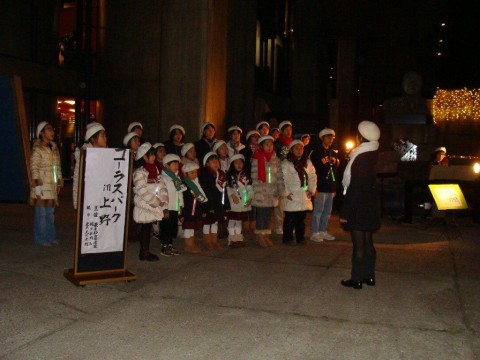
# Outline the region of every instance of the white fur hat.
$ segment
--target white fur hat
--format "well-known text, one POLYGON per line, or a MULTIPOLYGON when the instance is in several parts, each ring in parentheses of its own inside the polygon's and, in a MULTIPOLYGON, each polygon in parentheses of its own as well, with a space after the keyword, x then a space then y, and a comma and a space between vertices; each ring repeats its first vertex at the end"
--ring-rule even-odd
POLYGON ((303 142, 300 140, 296 139, 292 141, 288 147, 288 150, 291 151, 291 150, 295 145, 300 144, 303 146, 304 146, 303 142))
POLYGON ((138 149, 136 153, 136 159, 141 159, 152 147, 151 143, 147 142, 143 143, 138 149))
POLYGON ((446 155, 447 151, 446 147, 437 147, 436 149, 435 147, 434 153, 439 152, 444 152, 446 155))
POLYGON ((280 129, 277 127, 273 127, 275 128, 271 128, 269 132, 270 134, 274 131, 276 131, 280 132, 280 129))
POLYGON ((180 126, 182 125, 175 124, 173 125, 169 128, 169 133, 173 132, 172 131, 177 129, 181 131, 183 135, 185 135, 185 131, 184 127, 180 126))
POLYGON ((183 173, 187 173, 191 171, 199 169, 200 166, 196 163, 192 162, 189 162, 184 165, 183 164, 182 171, 183 173))
POLYGON ((242 132, 243 134, 243 130, 240 127, 235 125, 236 126, 232 126, 228 128, 228 133, 230 133, 234 131, 239 131, 241 135, 242 132))
POLYGON ((135 137, 139 137, 137 133, 133 132, 129 132, 124 136, 123 141, 124 146, 128 146, 129 141, 133 138, 135 137))
POLYGON ((128 132, 132 132, 132 130, 133 128, 139 126, 143 131, 143 125, 139 122, 133 122, 131 123, 130 123, 127 130, 128 132))
POLYGON ((180 157, 178 155, 174 154, 167 154, 163 159, 163 164, 167 164, 175 161, 180 162, 180 157))
POLYGON ((326 128, 322 129, 319 133, 319 138, 321 138, 326 135, 331 135, 335 136, 336 135, 334 130, 329 128, 326 128))
POLYGON ((212 158, 213 156, 218 158, 218 155, 214 152, 209 152, 204 156, 203 161, 203 165, 206 166, 206 164, 211 156, 212 158))
POLYGON ((155 149, 159 148, 160 147, 165 147, 165 145, 163 143, 159 142, 152 145, 154 146, 151 146, 155 149))
POLYGON ((216 127, 214 123, 210 122, 205 122, 207 123, 204 123, 201 129, 202 134, 203 132, 207 126, 212 126, 216 131, 216 127))
POLYGON ((222 145, 226 145, 226 142, 222 140, 220 140, 216 142, 215 143, 213 146, 213 152, 216 152, 222 145))
POLYGON ((373 122, 369 121, 361 121, 358 126, 358 130, 361 136, 365 139, 369 141, 378 141, 380 137, 380 130, 378 126, 373 122))
POLYGON ((48 126, 48 122, 44 121, 43 121, 39 123, 36 128, 36 137, 39 138, 41 137, 39 136, 41 132, 45 127, 47 124, 48 126))
POLYGON ((274 138, 273 137, 269 135, 267 135, 260 137, 260 138, 258 142, 258 144, 260 144, 264 141, 266 140, 270 140, 274 141, 274 138))
POLYGON ((259 137, 261 136, 259 132, 256 130, 252 130, 248 132, 246 136, 246 140, 248 141, 251 136, 256 135, 259 137))
POLYGON ((187 143, 183 145, 181 151, 181 155, 184 156, 185 156, 188 151, 195 146, 194 145, 193 143, 187 143))
POLYGON ((98 132, 105 129, 100 123, 96 122, 91 122, 93 123, 89 123, 86 128, 85 141, 87 141, 94 135, 98 132))
POLYGON ((259 130, 262 125, 267 125, 268 128, 270 128, 270 124, 266 121, 262 121, 258 123, 257 122, 256 129, 257 130, 259 130))
POLYGON ((281 130, 284 128, 282 127, 288 126, 292 126, 292 123, 291 122, 287 120, 288 121, 282 121, 279 125, 279 129, 281 130))
POLYGON ((245 161, 245 159, 244 155, 240 154, 234 154, 229 160, 230 164, 234 162, 236 160, 241 159, 241 160, 245 161))

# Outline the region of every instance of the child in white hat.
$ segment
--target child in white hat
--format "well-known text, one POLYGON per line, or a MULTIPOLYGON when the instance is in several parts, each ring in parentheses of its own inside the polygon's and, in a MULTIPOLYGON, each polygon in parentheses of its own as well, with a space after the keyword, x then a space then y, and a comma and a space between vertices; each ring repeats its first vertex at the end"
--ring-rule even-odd
POLYGON ((154 163, 155 161, 155 149, 147 142, 140 146, 137 152, 137 158, 134 163, 133 185, 134 199, 133 220, 140 225, 139 234, 141 248, 139 255, 139 259, 143 261, 159 261, 158 256, 150 252, 150 240, 152 225, 162 220, 164 216, 164 209, 168 203, 168 193, 164 181, 160 176, 157 168, 154 163))
POLYGON ((220 164, 220 168, 223 172, 227 172, 229 167, 229 150, 227 145, 225 141, 221 140, 218 140, 214 145, 212 150, 217 154, 220 164))
POLYGON ((203 242, 206 250, 221 248, 221 246, 218 242, 218 228, 219 222, 225 222, 226 216, 226 211, 229 207, 228 197, 226 193, 226 177, 224 172, 220 169, 220 165, 217 154, 213 152, 209 152, 204 156, 203 161, 204 167, 200 173, 199 178, 200 183, 208 199, 203 209, 205 215, 203 218, 203 242))
POLYGON ((193 163, 199 165, 199 160, 198 160, 195 147, 193 143, 187 143, 182 147, 181 154, 182 155, 181 162, 184 166, 188 163, 193 163))
POLYGON ((35 206, 34 227, 34 244, 46 247, 50 247, 53 244, 58 244, 54 221, 54 210, 58 203, 58 195, 63 184, 62 174, 60 162, 60 157, 57 145, 54 143, 55 131, 53 127, 50 123, 43 121, 37 125, 36 131, 37 139, 33 145, 30 161, 30 169, 32 181, 30 195, 30 205, 35 206))
POLYGON ((164 165, 161 176, 166 185, 168 193, 168 206, 164 211, 164 218, 160 225, 160 237, 162 245, 161 255, 168 256, 179 255, 178 250, 173 245, 173 239, 177 237, 178 233, 178 217, 183 206, 183 193, 187 188, 182 182, 179 176, 180 157, 174 154, 167 154, 163 160, 163 165, 164 165))
POLYGON ((282 163, 282 170, 285 189, 285 196, 283 200, 285 216, 283 226, 283 238, 282 240, 284 244, 294 245, 293 232, 295 230, 296 244, 305 244, 305 226, 306 210, 312 210, 312 196, 316 191, 317 182, 315 169, 312 163, 304 153, 304 143, 300 140, 293 140, 289 146, 289 153, 286 158, 282 163))
POLYGON ((235 125, 228 128, 228 132, 230 137, 230 139, 227 144, 229 149, 229 155, 230 157, 241 152, 245 147, 245 145, 241 143, 241 136, 243 132, 243 131, 240 127, 235 125))
POLYGON ((74 155, 75 159, 75 163, 72 194, 73 198, 73 208, 77 210, 78 185, 79 175, 79 169, 81 153, 80 151, 90 147, 99 148, 107 148, 107 139, 105 129, 100 123, 96 122, 90 122, 86 127, 85 142, 81 149, 77 147, 74 155))
POLYGON ((181 150, 184 144, 185 130, 183 126, 175 124, 170 127, 169 132, 169 139, 164 142, 167 154, 174 154, 182 157, 181 150))
POLYGON ((183 193, 184 205, 182 213, 182 225, 185 241, 184 252, 193 254, 200 253, 200 249, 196 246, 194 232, 202 228, 202 220, 204 203, 208 201, 204 191, 198 179, 198 175, 199 165, 193 162, 189 162, 183 166, 183 170, 184 176, 181 178, 188 189, 183 193))
POLYGON ((245 157, 240 154, 236 154, 231 157, 229 169, 226 175, 227 177, 227 189, 231 210, 227 213, 228 225, 227 229, 229 234, 228 239, 228 243, 230 247, 235 248, 244 247, 245 245, 244 238, 242 234, 242 221, 248 221, 248 212, 252 209, 251 205, 254 197, 252 182, 250 177, 244 170, 245 157))

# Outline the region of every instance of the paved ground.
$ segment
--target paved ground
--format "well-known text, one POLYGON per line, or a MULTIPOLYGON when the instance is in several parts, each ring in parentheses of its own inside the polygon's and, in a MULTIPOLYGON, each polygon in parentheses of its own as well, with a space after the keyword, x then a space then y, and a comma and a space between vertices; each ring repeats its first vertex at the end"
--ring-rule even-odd
MULTIPOLYGON (((11 359, 446 359, 480 359, 480 251, 479 226, 471 224, 467 218, 461 220, 461 238, 454 239, 446 237, 441 226, 432 226, 431 222, 417 220, 413 226, 402 226, 384 219, 382 230, 375 236, 378 258, 377 286, 358 291, 340 287, 339 280, 349 276, 351 249, 349 237, 338 228, 335 216, 330 222, 337 241, 300 247, 279 246, 279 238, 273 238, 278 246, 262 250, 252 243, 246 248, 160 259, 156 264, 138 261, 138 243, 130 244, 128 269, 138 275, 138 280, 130 283, 112 283, 76 288, 62 276, 63 268, 73 267, 74 213, 67 197, 57 213, 57 227, 62 244, 50 249, 33 247, 31 237, 33 210, 24 204, 0 204, 0 358, 11 359)), ((158 252, 158 243, 152 247, 158 252)))

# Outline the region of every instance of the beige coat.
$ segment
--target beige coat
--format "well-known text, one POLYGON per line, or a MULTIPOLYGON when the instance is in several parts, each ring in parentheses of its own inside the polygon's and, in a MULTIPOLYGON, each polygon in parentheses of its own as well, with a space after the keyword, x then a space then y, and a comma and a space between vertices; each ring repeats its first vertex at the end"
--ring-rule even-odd
POLYGON ((155 183, 148 183, 148 171, 142 167, 135 170, 133 175, 134 193, 134 201, 133 218, 136 223, 150 223, 162 220, 163 218, 163 210, 167 209, 168 201, 168 194, 166 185, 160 175, 158 177, 155 183), (160 202, 165 203, 165 206, 159 206, 160 202))
POLYGON ((63 182, 60 161, 60 157, 57 145, 52 142, 51 144, 51 148, 41 140, 36 140, 33 145, 30 161, 31 180, 32 179, 29 203, 32 205, 36 205, 45 206, 47 200, 54 200, 56 206, 58 206, 57 186, 63 186, 63 182), (42 185, 42 191, 41 200, 37 200, 34 190, 36 185, 42 185))
POLYGON ((256 207, 274 207, 278 206, 279 200, 278 201, 279 196, 284 196, 284 192, 283 177, 279 158, 274 154, 270 160, 270 162, 266 161, 266 165, 270 167, 271 175, 271 182, 261 182, 258 178, 258 159, 252 159, 251 166, 251 171, 252 183, 254 191, 254 197, 252 205, 256 207))
POLYGON ((306 172, 308 177, 308 184, 307 188, 303 188, 296 170, 292 162, 288 160, 283 160, 281 165, 282 169, 285 189, 285 196, 283 200, 284 207, 284 211, 294 212, 299 211, 304 211, 313 209, 311 196, 307 197, 307 190, 313 195, 316 191, 316 187, 317 179, 315 169, 310 160, 307 160, 306 172), (286 197, 289 195, 291 196, 291 200, 286 197))

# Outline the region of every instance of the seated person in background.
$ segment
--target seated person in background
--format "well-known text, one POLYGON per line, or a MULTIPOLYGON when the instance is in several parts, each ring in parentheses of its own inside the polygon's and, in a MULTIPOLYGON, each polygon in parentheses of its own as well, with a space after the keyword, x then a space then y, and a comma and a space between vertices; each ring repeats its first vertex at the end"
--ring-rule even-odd
POLYGON ((444 166, 448 166, 448 159, 446 156, 446 151, 447 151, 445 147, 437 147, 433 152, 430 159, 430 165, 432 166, 437 165, 444 166))

